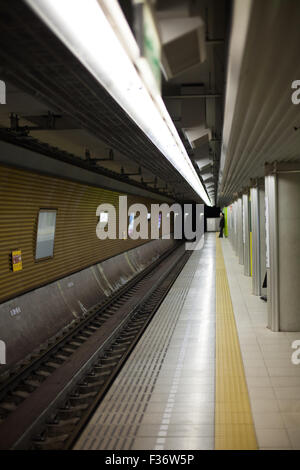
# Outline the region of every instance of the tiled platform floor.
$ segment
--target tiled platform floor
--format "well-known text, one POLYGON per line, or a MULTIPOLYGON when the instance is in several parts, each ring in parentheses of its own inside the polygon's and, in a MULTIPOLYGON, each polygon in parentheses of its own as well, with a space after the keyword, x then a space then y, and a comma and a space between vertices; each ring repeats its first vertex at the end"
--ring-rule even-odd
POLYGON ((239 265, 230 243, 227 239, 222 239, 222 246, 240 343, 249 393, 258 444, 260 449, 300 449, 300 365, 293 365, 291 361, 292 349, 291 344, 296 339, 300 339, 300 333, 273 333, 267 327, 267 304, 258 297, 251 294, 252 282, 251 278, 243 275, 243 266, 239 265))
POLYGON ((99 449, 118 450, 125 449, 166 450, 214 449, 215 328, 215 234, 207 236, 204 248, 200 251, 195 251, 174 284, 145 333, 76 445, 75 449, 99 449))
MULTIPOLYGON (((215 353, 216 243, 215 234, 207 234, 203 251, 194 252, 107 395, 76 444, 75 449, 89 449, 126 450, 135 449, 180 450, 215 449, 215 353)), ((292 341, 300 338, 300 333, 274 333, 267 329, 267 305, 258 297, 251 295, 251 278, 245 277, 228 239, 221 241, 240 344, 258 445, 260 449, 300 449, 300 367, 291 363, 292 341)))

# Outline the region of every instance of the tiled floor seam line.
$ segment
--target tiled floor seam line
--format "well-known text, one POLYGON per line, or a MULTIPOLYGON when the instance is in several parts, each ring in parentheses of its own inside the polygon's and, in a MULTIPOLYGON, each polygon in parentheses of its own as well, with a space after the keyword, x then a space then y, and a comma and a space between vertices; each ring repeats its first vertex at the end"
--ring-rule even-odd
MULTIPOLYGON (((154 366, 153 372, 151 375, 151 377, 154 373, 155 377, 152 386, 154 387, 160 372, 160 366, 156 371, 154 370, 158 368, 157 367, 156 365, 158 362, 163 363, 163 361, 167 352, 168 347, 170 342, 172 338, 173 333, 175 329, 178 317, 180 312, 178 311, 177 317, 175 323, 172 328, 172 331, 169 336, 168 342, 166 343, 164 348, 159 355, 160 361, 158 359, 154 366)), ((135 434, 137 434, 139 430, 141 423, 142 422, 139 422, 135 430, 135 434)), ((130 450, 134 442, 134 438, 130 445, 128 450, 130 450)), ((145 405, 144 414, 146 411, 148 403, 146 403, 145 405)), ((151 345, 153 346, 152 342, 151 345)))
MULTIPOLYGON (((174 373, 169 396, 168 401, 163 414, 163 418, 161 422, 160 431, 155 444, 154 450, 165 450, 165 444, 168 428, 169 423, 172 417, 173 406, 176 396, 177 389, 180 382, 181 373, 183 366, 185 358, 186 353, 186 349, 191 331, 192 325, 191 314, 191 310, 189 310, 186 317, 187 323, 185 331, 184 337, 181 343, 178 359, 174 373)), ((193 282, 196 270, 192 279, 193 282)))
MULTIPOLYGON (((170 293, 174 287, 174 294, 176 298, 171 304, 172 311, 174 311, 174 303, 176 306, 176 317, 171 319, 173 324, 171 327, 173 331, 169 331, 168 336, 168 341, 164 343, 164 346, 155 362, 154 367, 155 370, 151 373, 151 378, 154 373, 155 377, 152 386, 154 386, 160 372, 160 368, 161 367, 157 368, 157 364, 162 363, 166 354, 178 321, 180 315, 181 309, 178 304, 184 304, 188 292, 188 288, 192 281, 197 268, 197 263, 191 263, 190 270, 192 267, 192 273, 188 273, 186 281, 188 285, 181 289, 179 293, 176 292, 176 280, 172 287, 170 293)), ((115 441, 115 437, 112 433, 110 436, 106 436, 101 439, 101 442, 106 442, 105 448, 107 449, 114 439, 115 446, 120 440, 124 440, 124 436, 118 436, 115 441)), ((157 340, 157 344, 159 344, 164 336, 164 335, 160 328, 162 338, 158 339, 156 334, 155 339, 157 340)), ((111 397, 115 399, 119 396, 119 392, 117 390, 117 396, 114 392, 111 397)), ((151 348, 151 356, 153 356, 152 351, 153 346, 153 342, 149 341, 149 344, 151 348)), ((135 370, 135 365, 133 360, 132 366, 131 364, 130 369, 135 370)), ((157 328, 157 324, 152 324, 152 330, 157 328)), ((188 262, 182 272, 184 273, 184 269, 188 270, 188 262)), ((131 443, 128 449, 129 451, 133 443, 133 439, 131 443)), ((123 377, 121 380, 126 382, 126 377, 123 377)), ((135 429, 137 434, 139 424, 135 429)), ((89 447, 93 446, 94 442, 92 442, 89 447)), ((168 320, 167 322, 165 326, 167 327, 168 320)), ((190 261, 193 259, 191 257, 189 261, 190 261)), ((145 413, 146 410, 142 411, 145 413)), ((156 354, 154 352, 154 357, 156 354)), ((143 373, 143 370, 140 372, 143 373)))
MULTIPOLYGON (((169 336, 168 343, 165 345, 163 358, 164 359, 168 350, 170 344, 177 325, 181 310, 177 303, 177 314, 175 322, 173 324, 172 331, 170 335, 169 336)), ((189 272, 188 281, 187 279, 188 285, 181 289, 184 291, 182 296, 181 294, 180 305, 183 306, 187 295, 189 286, 190 286, 196 271, 196 266, 194 266, 193 272, 192 276, 189 272)), ((160 367, 159 369, 153 384, 155 387, 155 384, 158 378, 160 371, 160 367)), ((157 439, 156 445, 160 445, 160 443, 157 439)), ((186 265, 183 271, 182 272, 187 269, 187 265, 186 265)), ((165 439, 162 437, 158 437, 158 439, 165 439)), ((146 413, 146 408, 145 411, 146 413)))
MULTIPOLYGON (((243 300, 242 301, 245 309, 246 309, 249 320, 253 328, 254 328, 253 322, 250 314, 248 306, 244 299, 243 295, 243 291, 242 287, 236 275, 233 276, 236 278, 237 278, 236 281, 237 284, 240 292, 240 296, 243 300)), ((261 353, 264 365, 266 368, 267 370, 267 364, 265 363, 265 359, 263 353, 261 344, 257 341, 257 336, 256 338, 256 344, 259 349, 261 353)), ((239 329, 237 328, 239 338, 240 338, 239 329)), ((238 262, 237 257, 236 255, 235 257, 236 262, 238 262)), ((226 268, 226 262, 225 264, 225 270, 226 268)))
POLYGON ((220 450, 244 450, 257 449, 257 443, 250 405, 238 334, 237 327, 234 315, 226 269, 220 240, 217 237, 216 242, 216 356, 215 429, 215 449, 220 450))
POLYGON ((168 424, 165 420, 170 421, 170 417, 171 418, 174 399, 174 395, 176 395, 178 383, 180 375, 180 371, 182 368, 182 364, 184 359, 185 353, 186 345, 190 332, 192 324, 188 323, 183 341, 181 347, 179 355, 179 359, 176 367, 172 382, 171 390, 173 389, 174 393, 169 393, 168 401, 164 411, 163 418, 160 428, 159 436, 158 436, 154 450, 164 450, 165 437, 163 437, 167 435, 168 424))
MULTIPOLYGON (((274 339, 273 347, 276 346, 276 339, 279 335, 283 335, 286 333, 274 333, 274 337, 271 336, 272 332, 267 328, 267 305, 259 299, 259 296, 250 295, 259 303, 265 306, 265 310, 261 312, 262 317, 265 321, 262 327, 253 317, 253 312, 257 305, 247 304, 247 298, 251 292, 250 283, 246 283, 243 288, 243 282, 244 276, 236 258, 229 240, 223 241, 223 250, 227 271, 231 270, 230 281, 231 279, 230 289, 238 283, 242 298, 245 305, 251 331, 255 337, 257 348, 259 352, 259 359, 266 373, 265 377, 268 379, 268 383, 264 377, 265 382, 264 389, 269 388, 273 395, 271 402, 275 405, 261 412, 266 415, 266 422, 262 422, 261 415, 256 406, 262 406, 263 397, 260 398, 253 393, 254 389, 259 390, 262 388, 256 383, 249 387, 250 404, 254 407, 253 415, 258 437, 259 448, 263 450, 266 449, 290 449, 294 448, 299 449, 300 435, 300 418, 299 421, 299 439, 294 438, 293 443, 293 433, 295 428, 289 427, 286 422, 286 415, 294 413, 281 408, 283 400, 277 395, 276 388, 280 390, 280 385, 274 386, 274 381, 278 377, 270 371, 270 366, 268 363, 268 357, 264 348, 265 342, 258 339, 266 337, 268 340, 274 339), (271 332, 268 336, 262 334, 263 330, 271 332), (232 270, 232 263, 234 266, 232 270)), ((246 376, 248 384, 252 384, 253 375, 247 375, 247 367, 246 370, 246 376)), ((285 386, 288 388, 293 386, 289 384, 289 377, 287 374, 285 386)), ((243 326, 238 323, 238 328, 242 332, 243 326)), ((244 349, 244 360, 247 361, 245 353, 246 349, 244 349)))

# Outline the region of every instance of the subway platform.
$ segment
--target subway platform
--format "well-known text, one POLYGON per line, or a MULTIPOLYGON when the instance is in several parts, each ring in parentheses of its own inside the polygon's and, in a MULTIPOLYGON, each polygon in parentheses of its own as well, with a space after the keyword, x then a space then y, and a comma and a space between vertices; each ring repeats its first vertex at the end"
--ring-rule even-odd
POLYGON ((73 449, 116 450, 137 450, 290 449, 300 449, 300 367, 291 363, 291 344, 294 339, 300 339, 300 333, 272 333, 267 328, 267 305, 257 297, 251 295, 251 278, 245 277, 228 240, 216 238, 216 234, 207 234, 203 250, 194 252, 161 305, 156 315, 73 449))

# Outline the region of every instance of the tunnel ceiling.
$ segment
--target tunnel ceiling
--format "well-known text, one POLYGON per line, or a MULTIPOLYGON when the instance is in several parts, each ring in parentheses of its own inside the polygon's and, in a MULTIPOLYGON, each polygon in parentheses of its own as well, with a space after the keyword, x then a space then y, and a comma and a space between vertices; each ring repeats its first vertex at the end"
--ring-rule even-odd
MULTIPOLYGON (((181 71, 163 82, 163 98, 190 157, 203 180, 206 188, 213 200, 217 192, 223 121, 223 116, 227 54, 231 5, 231 1, 221 0, 178 1, 158 0, 156 6, 158 21, 162 31, 167 28, 168 22, 186 18, 201 19, 203 23, 203 36, 204 60, 192 66, 184 68, 184 61, 192 63, 195 56, 194 51, 194 43, 187 33, 177 40, 176 47, 170 51, 166 49, 167 58, 170 63, 177 57, 176 65, 179 70, 181 65, 181 71)), ((180 29, 180 23, 175 23, 176 28, 180 29)))
MULTIPOLYGON (((294 90, 290 87, 294 80, 300 79, 300 68, 299 55, 300 33, 299 23, 300 13, 300 2, 296 0, 287 1, 256 0, 251 3, 245 43, 241 56, 241 68, 239 80, 228 80, 227 88, 236 87, 236 101, 233 111, 233 118, 227 144, 219 195, 219 202, 224 205, 235 199, 238 193, 249 187, 251 179, 264 176, 264 167, 266 162, 285 161, 300 161, 300 105, 294 105, 290 99, 294 90)), ((232 54, 242 39, 238 38, 230 46, 230 51, 233 61, 238 59, 232 54)), ((225 107, 225 127, 229 115, 225 107)))
MULTIPOLYGON (((23 1, 13 0, 9 2, 1 2, 0 31, 1 45, 0 55, 1 77, 7 84, 7 105, 2 105, 0 111, 0 138, 48 155, 67 160, 75 164, 87 165, 90 170, 108 171, 111 176, 118 178, 122 172, 130 175, 128 179, 138 185, 146 183, 149 189, 163 193, 179 200, 200 200, 198 196, 189 185, 112 98, 80 63, 34 14, 23 1)), ((163 98, 199 176, 212 196, 216 192, 221 139, 225 65, 226 35, 229 13, 229 1, 202 1, 180 2, 186 17, 203 19, 205 28, 206 60, 199 64, 195 64, 163 82, 163 98), (210 134, 205 134, 197 144, 197 148, 192 148, 188 138, 189 129, 196 127, 209 129, 210 134), (196 96, 187 98, 187 94, 210 96, 206 98, 196 96)), ((157 17, 173 15, 172 9, 177 2, 157 1, 157 17)), ((167 58, 172 62, 172 51, 167 58)))

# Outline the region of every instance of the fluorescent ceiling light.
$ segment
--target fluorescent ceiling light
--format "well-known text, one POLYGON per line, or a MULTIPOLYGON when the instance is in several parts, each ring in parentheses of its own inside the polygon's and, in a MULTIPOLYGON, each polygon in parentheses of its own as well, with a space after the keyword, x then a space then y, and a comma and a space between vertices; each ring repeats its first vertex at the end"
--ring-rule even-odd
POLYGON ((150 139, 153 143, 185 179, 207 205, 212 205, 181 141, 162 99, 154 88, 150 89, 144 62, 140 58, 138 47, 121 10, 116 0, 26 0, 31 7, 111 95, 150 139))
POLYGON ((225 103, 224 120, 222 136, 222 143, 219 174, 219 192, 222 190, 224 182, 223 177, 224 170, 228 155, 227 154, 228 147, 230 140, 233 121, 237 101, 243 57, 244 57, 252 6, 253 4, 253 0, 234 0, 233 8, 231 34, 229 46, 229 53, 227 70, 225 103))

